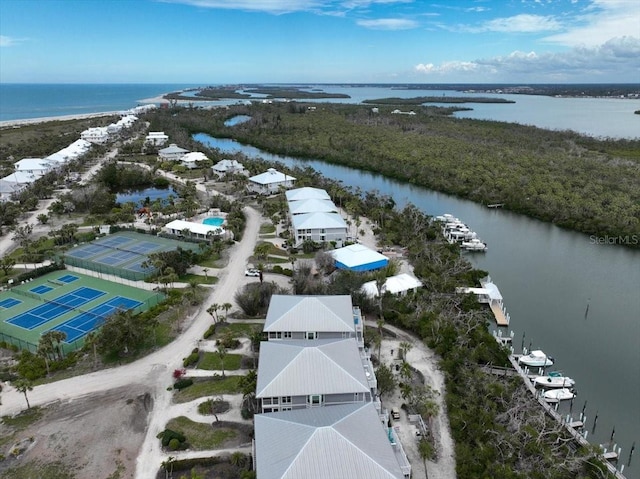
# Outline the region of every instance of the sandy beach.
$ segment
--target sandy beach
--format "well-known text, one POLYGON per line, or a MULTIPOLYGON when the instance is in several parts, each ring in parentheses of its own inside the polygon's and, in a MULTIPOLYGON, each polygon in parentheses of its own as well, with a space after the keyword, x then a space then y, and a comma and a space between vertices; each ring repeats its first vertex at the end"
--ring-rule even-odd
POLYGON ((54 121, 61 121, 96 118, 107 116, 120 115, 121 111, 111 111, 109 112, 104 112, 80 114, 56 116, 52 117, 31 118, 10 120, 0 122, 0 128, 11 127, 17 127, 26 125, 42 123, 54 121))

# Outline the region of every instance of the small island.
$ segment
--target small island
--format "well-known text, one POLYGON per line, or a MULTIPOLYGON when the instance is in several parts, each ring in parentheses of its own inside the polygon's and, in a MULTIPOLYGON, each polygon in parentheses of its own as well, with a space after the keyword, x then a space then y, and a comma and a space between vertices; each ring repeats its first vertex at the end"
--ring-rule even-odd
POLYGON ((266 86, 254 85, 250 86, 242 85, 234 85, 232 86, 221 86, 217 87, 211 86, 195 89, 197 92, 193 95, 185 96, 183 91, 170 93, 162 97, 168 100, 207 101, 218 101, 224 99, 256 99, 252 95, 257 94, 262 95, 259 99, 288 99, 286 100, 309 99, 350 98, 349 95, 338 93, 329 93, 315 89, 311 90, 300 88, 285 86, 266 86))
POLYGON ((367 99, 362 102, 366 104, 403 105, 421 105, 425 103, 452 103, 456 104, 465 103, 515 103, 515 101, 501 98, 481 97, 463 97, 443 96, 439 97, 433 96, 421 96, 423 97, 403 98, 394 97, 377 99, 367 99))

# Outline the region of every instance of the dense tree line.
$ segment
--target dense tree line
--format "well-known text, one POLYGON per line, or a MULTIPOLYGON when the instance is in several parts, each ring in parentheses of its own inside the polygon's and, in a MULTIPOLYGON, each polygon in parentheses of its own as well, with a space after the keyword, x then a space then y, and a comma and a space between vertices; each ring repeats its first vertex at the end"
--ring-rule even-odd
POLYGON ((178 110, 172 118, 175 127, 192 133, 204 132, 220 137, 231 137, 273 153, 317 159, 381 173, 388 176, 486 204, 505 203, 506 208, 569 228, 591 234, 616 236, 637 234, 640 230, 640 142, 636 140, 595 139, 567 131, 552 131, 509 123, 450 118, 422 108, 416 116, 390 114, 382 107, 378 115, 363 106, 328 104, 305 114, 293 113, 286 104, 244 106, 218 111, 178 110), (252 120, 230 128, 224 126, 224 120, 236 114, 251 114, 252 120))

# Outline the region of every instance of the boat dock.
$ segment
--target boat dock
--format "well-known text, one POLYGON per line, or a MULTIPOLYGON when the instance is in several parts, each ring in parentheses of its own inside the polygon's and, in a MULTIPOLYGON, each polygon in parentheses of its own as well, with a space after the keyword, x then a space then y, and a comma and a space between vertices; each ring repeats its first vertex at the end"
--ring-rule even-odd
MULTIPOLYGON (((584 447, 589 447, 590 445, 586 438, 586 431, 583 436, 584 418, 582 415, 579 421, 573 421, 570 417, 564 418, 540 395, 526 371, 522 368, 518 362, 519 355, 510 354, 509 360, 515 373, 521 377, 527 389, 531 392, 538 403, 542 406, 546 413, 557 421, 573 438, 577 443, 584 447)), ((617 452, 614 445, 614 450, 610 451, 604 449, 600 455, 608 471, 617 479, 626 479, 622 472, 618 470, 610 461, 618 461, 620 448, 617 452)), ((507 376, 515 375, 512 373, 508 373, 501 368, 491 367, 488 372, 495 374, 503 374, 507 376)))
POLYGON ((456 288, 456 293, 471 293, 476 294, 480 303, 485 303, 489 305, 498 326, 509 326, 510 318, 503 303, 503 298, 497 286, 492 282, 490 277, 488 276, 480 280, 482 288, 469 288, 471 287, 456 288))

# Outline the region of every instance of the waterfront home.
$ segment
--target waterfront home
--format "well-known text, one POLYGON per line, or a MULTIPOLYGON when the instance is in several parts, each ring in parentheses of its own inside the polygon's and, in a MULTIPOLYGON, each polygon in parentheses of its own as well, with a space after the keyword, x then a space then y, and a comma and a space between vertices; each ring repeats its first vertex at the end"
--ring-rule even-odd
POLYGON ((81 139, 94 144, 103 144, 107 142, 109 138, 108 127, 96 127, 85 130, 81 133, 81 139))
POLYGON ((305 241, 310 240, 321 243, 328 242, 335 242, 340 248, 345 240, 346 242, 348 226, 342 217, 337 213, 314 212, 316 213, 297 214, 292 216, 293 244, 297 247, 301 246, 305 241))
POLYGON ((244 174, 246 171, 242 163, 238 162, 237 160, 223 159, 217 163, 212 167, 212 171, 218 175, 219 177, 223 177, 228 174, 235 174, 237 173, 244 174))
POLYGON ((178 146, 174 143, 172 143, 167 147, 159 150, 158 156, 161 161, 178 161, 186 154, 190 151, 178 146))
POLYGON ((377 382, 370 359, 366 351, 359 349, 358 344, 354 338, 341 339, 268 341, 261 343, 256 392, 260 413, 331 406, 342 404, 374 402, 376 409, 380 410, 380 403, 376 400, 377 382))
POLYGON ((163 132, 149 132, 145 139, 145 144, 155 146, 163 146, 168 140, 168 136, 163 132))
POLYGON ((33 175, 37 178, 44 176, 47 173, 53 170, 55 166, 54 162, 40 158, 25 158, 13 164, 15 171, 20 171, 29 174, 33 175))
POLYGON ((338 209, 333 201, 324 199, 323 200, 317 199, 305 199, 307 200, 291 201, 288 204, 290 215, 294 215, 301 214, 318 212, 331 213, 338 213, 338 209))
POLYGON ((269 168, 266 172, 249 178, 247 189, 251 192, 259 194, 274 194, 279 192, 281 188, 287 189, 293 187, 296 178, 290 175, 280 172, 273 168, 269 168))
POLYGON ((330 196, 324 189, 309 187, 303 187, 301 188, 293 189, 286 192, 285 194, 288 202, 308 200, 331 200, 330 196))
POLYGON ((181 165, 182 165, 189 169, 193 169, 199 167, 198 162, 208 161, 207 157, 204 153, 200 152, 191 152, 184 155, 180 160, 181 165))
POLYGON ((255 438, 253 444, 253 454, 257 479, 291 479, 303 477, 307 479, 345 478, 390 479, 401 479, 411 477, 411 467, 393 428, 387 428, 387 417, 378 413, 372 403, 357 403, 322 408, 295 410, 275 413, 259 414, 255 416, 255 438))
POLYGON ((302 340, 352 338, 356 339, 360 348, 364 348, 363 337, 363 318, 359 307, 353 306, 351 295, 314 296, 283 295, 272 295, 263 330, 263 332, 268 340, 302 340))

